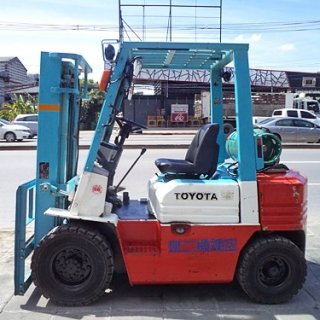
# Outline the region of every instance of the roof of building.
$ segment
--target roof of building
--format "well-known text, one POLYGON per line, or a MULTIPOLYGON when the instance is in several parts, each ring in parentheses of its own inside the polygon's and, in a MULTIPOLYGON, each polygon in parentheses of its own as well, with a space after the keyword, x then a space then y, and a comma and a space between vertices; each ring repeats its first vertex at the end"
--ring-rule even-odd
POLYGON ((23 68, 27 71, 27 69, 23 64, 18 57, 10 56, 12 57, 0 57, 0 64, 10 63, 11 61, 15 60, 19 63, 20 63, 23 68))
POLYGON ((14 58, 18 58, 16 57, 10 56, 12 57, 0 57, 0 63, 3 63, 8 62, 14 59, 14 58))

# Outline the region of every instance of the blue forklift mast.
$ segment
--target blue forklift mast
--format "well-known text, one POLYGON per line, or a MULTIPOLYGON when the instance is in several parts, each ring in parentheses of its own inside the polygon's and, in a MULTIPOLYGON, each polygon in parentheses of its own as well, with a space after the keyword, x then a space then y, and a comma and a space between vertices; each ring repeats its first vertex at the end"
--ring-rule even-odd
POLYGON ((87 74, 93 70, 81 55, 72 54, 41 52, 41 67, 39 101, 39 124, 37 150, 36 179, 19 186, 16 196, 16 222, 15 245, 15 294, 23 294, 31 283, 31 276, 26 267, 26 260, 42 237, 58 224, 57 218, 44 216, 43 212, 50 206, 63 208, 67 205, 63 194, 58 190, 67 190, 74 185, 77 173, 80 107, 81 99, 85 98, 87 93, 87 74), (84 74, 83 87, 80 86, 80 72, 84 74), (43 192, 49 182, 52 187, 50 192, 43 192))
MULTIPOLYGON (((67 209, 67 195, 74 191, 79 179, 77 174, 78 152, 79 118, 81 99, 85 96, 87 89, 87 74, 92 69, 80 55, 43 52, 41 58, 39 113, 39 127, 36 171, 36 179, 22 185, 17 189, 15 256, 15 294, 23 295, 31 283, 31 276, 26 271, 26 260, 44 235, 61 223, 61 219, 43 214, 49 207, 67 209), (82 91, 79 84, 80 69, 84 74, 84 88, 82 91), (34 230, 28 227, 34 223, 34 230)), ((242 133, 237 136, 238 153, 238 161, 246 164, 239 169, 238 181, 256 181, 256 171, 264 157, 252 157, 256 152, 256 141, 253 137, 250 83, 248 60, 248 44, 196 43, 165 43, 143 42, 123 42, 114 62, 112 73, 100 115, 84 168, 84 172, 93 172, 101 141, 109 142, 116 117, 122 110, 124 100, 127 96, 131 85, 134 61, 141 60, 144 68, 199 69, 210 70, 211 108, 211 122, 219 124, 223 129, 222 75, 225 66, 234 60, 235 70, 235 102, 236 114, 241 113, 241 117, 237 117, 237 129, 242 133)), ((224 135, 221 128, 217 139, 220 146, 219 164, 223 163, 226 157, 224 135)))

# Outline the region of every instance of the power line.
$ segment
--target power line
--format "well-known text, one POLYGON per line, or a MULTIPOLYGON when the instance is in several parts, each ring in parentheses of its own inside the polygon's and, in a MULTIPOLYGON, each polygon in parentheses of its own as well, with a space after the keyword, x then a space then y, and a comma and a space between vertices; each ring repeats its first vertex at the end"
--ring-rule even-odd
MULTIPOLYGON (((304 21, 283 21, 244 23, 227 23, 223 24, 222 28, 224 32, 235 32, 239 31, 244 32, 294 32, 318 30, 320 29, 320 20, 308 20, 304 21)), ((95 32, 106 31, 118 31, 118 26, 116 25, 95 24, 93 25, 87 24, 42 24, 30 23, 16 22, 0 21, 0 30, 11 31, 91 31, 95 32)), ((197 17, 198 21, 196 26, 189 25, 184 23, 179 24, 175 24, 174 29, 188 31, 192 29, 203 30, 210 30, 218 28, 217 24, 199 23, 201 17, 197 17)), ((161 24, 153 24, 147 27, 151 30, 159 30, 167 29, 167 23, 161 24)), ((140 30, 142 29, 141 25, 136 25, 132 24, 131 29, 140 30)), ((165 17, 163 15, 152 15, 153 18, 165 17)), ((172 18, 184 18, 181 16, 174 16, 173 14, 172 18)), ((206 19, 209 17, 203 17, 206 19)))

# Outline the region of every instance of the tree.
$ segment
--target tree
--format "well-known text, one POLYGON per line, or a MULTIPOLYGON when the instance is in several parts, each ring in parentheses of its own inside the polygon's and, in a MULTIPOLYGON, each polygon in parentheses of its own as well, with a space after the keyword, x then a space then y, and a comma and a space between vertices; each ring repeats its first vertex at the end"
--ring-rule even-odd
POLYGON ((82 122, 82 128, 85 129, 92 129, 95 127, 98 117, 100 111, 105 97, 105 92, 99 90, 98 88, 98 84, 93 82, 92 80, 89 80, 88 86, 89 90, 88 95, 88 100, 83 100, 82 105, 80 119, 81 124, 82 122))
POLYGON ((37 113, 36 104, 36 99, 30 95, 28 95, 25 97, 22 95, 14 94, 13 97, 13 101, 15 102, 10 102, 4 103, 4 107, 0 112, 0 117, 10 121, 12 121, 17 115, 22 114, 33 113, 37 113))

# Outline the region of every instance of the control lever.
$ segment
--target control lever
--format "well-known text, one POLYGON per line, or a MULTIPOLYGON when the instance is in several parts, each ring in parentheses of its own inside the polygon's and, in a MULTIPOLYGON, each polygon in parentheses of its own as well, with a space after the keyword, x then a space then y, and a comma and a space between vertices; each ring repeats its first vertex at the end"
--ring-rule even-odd
POLYGON ((119 188, 121 184, 130 172, 141 157, 146 151, 147 150, 146 148, 142 148, 140 153, 136 160, 135 160, 131 166, 120 181, 115 188, 115 193, 117 193, 118 189, 119 188))

